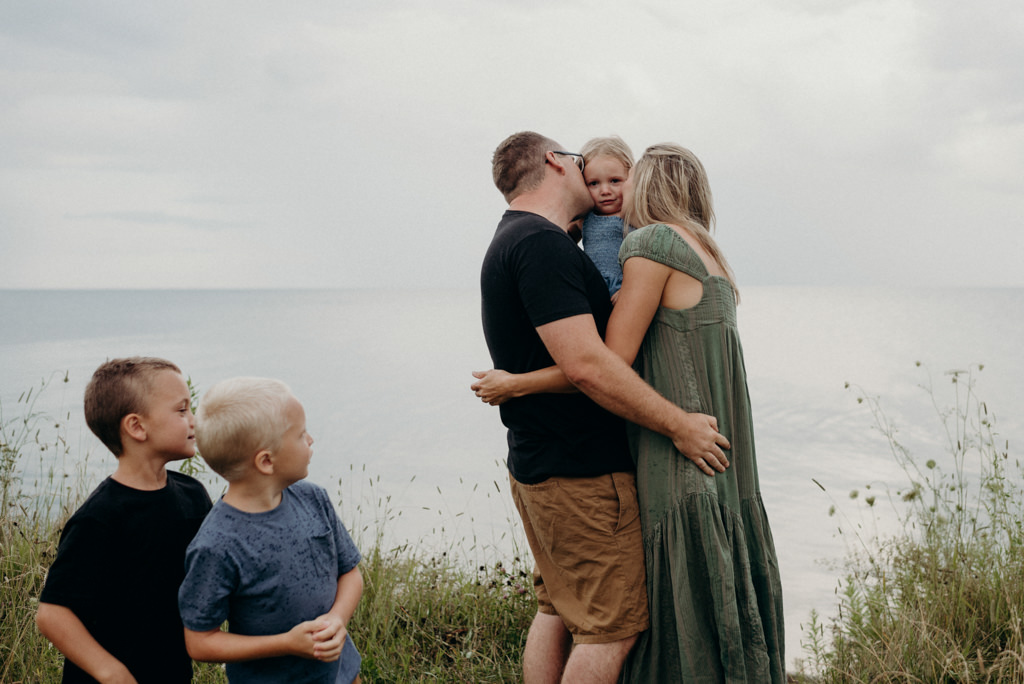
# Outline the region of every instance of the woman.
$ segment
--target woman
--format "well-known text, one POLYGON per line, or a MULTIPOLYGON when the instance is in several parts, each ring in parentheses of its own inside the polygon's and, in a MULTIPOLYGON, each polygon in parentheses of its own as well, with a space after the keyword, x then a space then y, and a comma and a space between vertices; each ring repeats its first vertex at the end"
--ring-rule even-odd
MULTIPOLYGON (((667 437, 641 428, 632 427, 631 446, 636 464, 651 614, 651 630, 641 636, 625 668, 625 682, 784 682, 784 638, 781 586, 773 541, 759 490, 750 407, 735 311, 737 296, 728 264, 711 236, 714 220, 711 192, 702 163, 689 151, 672 143, 649 147, 635 165, 624 189, 624 219, 628 226, 644 226, 625 237, 619 258, 623 266, 623 286, 608 326, 606 344, 634 366, 646 381, 685 410, 716 416, 719 429, 731 444, 727 471, 707 476, 692 461, 681 456, 667 437)), ((559 384, 549 369, 518 377, 493 371, 474 386, 483 400, 494 403, 532 391, 558 391, 559 384)))

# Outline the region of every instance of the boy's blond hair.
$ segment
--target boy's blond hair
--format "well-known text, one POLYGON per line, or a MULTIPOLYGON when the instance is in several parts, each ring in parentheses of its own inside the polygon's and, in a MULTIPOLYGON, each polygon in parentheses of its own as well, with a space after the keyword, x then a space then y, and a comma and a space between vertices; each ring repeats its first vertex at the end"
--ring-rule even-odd
POLYGON ((199 452, 210 468, 230 482, 243 474, 250 459, 261 450, 276 450, 289 426, 285 414, 287 403, 295 397, 286 383, 274 379, 253 377, 236 377, 216 383, 202 397, 196 415, 195 435, 199 452))
POLYGON ((120 432, 122 418, 132 413, 141 414, 146 412, 146 397, 152 390, 152 379, 158 372, 168 370, 181 374, 180 369, 170 361, 153 357, 130 357, 108 360, 97 368, 84 392, 84 411, 87 424, 91 430, 117 458, 125 452, 120 432))
POLYGON ((608 156, 620 162, 627 171, 634 165, 632 152, 628 145, 617 134, 606 137, 597 137, 586 142, 581 150, 585 163, 589 163, 598 156, 608 156))

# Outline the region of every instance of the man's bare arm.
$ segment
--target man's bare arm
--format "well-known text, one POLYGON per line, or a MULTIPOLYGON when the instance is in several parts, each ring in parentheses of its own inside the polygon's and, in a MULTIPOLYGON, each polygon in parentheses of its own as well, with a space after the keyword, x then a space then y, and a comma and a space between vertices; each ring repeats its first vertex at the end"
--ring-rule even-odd
POLYGON ((663 397, 634 372, 617 354, 606 347, 590 314, 581 314, 539 326, 537 331, 556 364, 573 384, 604 408, 630 421, 669 437, 680 451, 708 475, 724 471, 729 462, 722 449, 729 448, 728 440, 717 431, 717 420, 711 416, 686 412, 663 397))

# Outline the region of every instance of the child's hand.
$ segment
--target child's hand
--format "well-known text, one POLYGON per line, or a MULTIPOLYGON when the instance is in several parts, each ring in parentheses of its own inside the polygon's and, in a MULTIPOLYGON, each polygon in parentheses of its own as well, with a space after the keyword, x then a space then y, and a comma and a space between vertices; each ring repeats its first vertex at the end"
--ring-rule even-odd
POLYGON ((304 622, 298 624, 290 630, 287 634, 289 640, 291 653, 297 656, 308 659, 320 659, 317 655, 317 647, 319 643, 314 636, 323 628, 320 618, 304 622))
POLYGON ((339 658, 344 645, 347 630, 340 617, 330 614, 324 614, 313 621, 319 629, 313 633, 314 646, 313 653, 314 658, 323 662, 333 662, 339 658))

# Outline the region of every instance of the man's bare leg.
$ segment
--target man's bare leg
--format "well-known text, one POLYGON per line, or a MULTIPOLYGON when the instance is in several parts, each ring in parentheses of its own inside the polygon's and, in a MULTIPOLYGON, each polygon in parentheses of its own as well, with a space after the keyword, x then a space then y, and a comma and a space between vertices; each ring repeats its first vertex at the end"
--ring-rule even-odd
POLYGON ((627 655, 637 639, 635 635, 619 641, 597 644, 577 644, 573 649, 564 671, 562 684, 613 684, 617 682, 627 655))
POLYGON ((559 616, 538 612, 530 627, 523 656, 523 676, 524 684, 560 684, 572 646, 571 635, 559 616))

